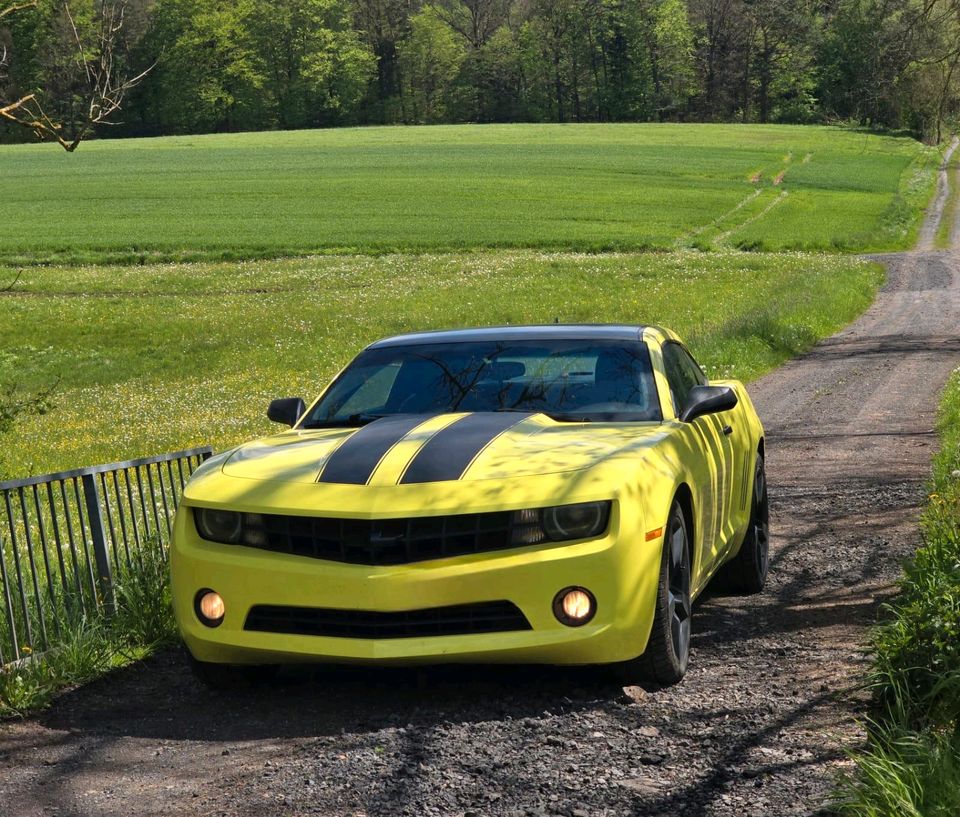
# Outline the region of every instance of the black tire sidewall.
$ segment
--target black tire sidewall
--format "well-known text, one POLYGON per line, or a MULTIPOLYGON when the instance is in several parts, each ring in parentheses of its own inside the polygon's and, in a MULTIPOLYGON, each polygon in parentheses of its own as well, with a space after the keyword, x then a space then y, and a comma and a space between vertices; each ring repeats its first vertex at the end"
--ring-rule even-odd
POLYGON ((751 576, 758 590, 763 588, 769 568, 769 507, 764 456, 758 451, 754 475, 748 537, 750 556, 754 576, 751 576), (765 529, 766 542, 762 542, 757 535, 757 526, 761 522, 760 515, 765 529), (757 485, 762 474, 762 496, 757 496, 757 485), (767 552, 761 554, 762 549, 767 552))

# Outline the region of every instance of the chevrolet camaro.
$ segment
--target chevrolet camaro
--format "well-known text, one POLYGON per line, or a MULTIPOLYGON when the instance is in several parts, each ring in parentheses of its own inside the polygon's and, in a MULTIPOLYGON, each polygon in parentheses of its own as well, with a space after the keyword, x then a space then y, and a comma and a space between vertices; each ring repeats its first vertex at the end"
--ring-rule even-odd
POLYGON ((682 679, 689 659, 692 603, 715 576, 731 590, 750 593, 763 589, 768 567, 768 513, 762 425, 741 382, 710 381, 674 332, 653 326, 553 325, 470 329, 402 335, 375 342, 361 352, 308 408, 300 397, 274 400, 267 417, 291 428, 211 457, 190 478, 177 513, 170 552, 174 609, 194 670, 203 681, 219 686, 281 664, 304 662, 373 663, 499 662, 614 665, 625 680, 670 684, 682 679))

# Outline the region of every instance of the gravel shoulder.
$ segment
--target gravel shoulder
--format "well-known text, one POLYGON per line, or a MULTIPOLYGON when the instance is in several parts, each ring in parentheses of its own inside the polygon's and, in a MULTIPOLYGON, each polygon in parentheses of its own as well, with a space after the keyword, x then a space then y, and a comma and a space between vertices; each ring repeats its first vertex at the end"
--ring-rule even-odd
MULTIPOLYGON (((196 687, 176 652, 162 654, 63 696, 50 711, 33 720, 0 725, 0 816, 42 815, 505 815, 807 815, 817 813, 850 746, 863 737, 855 720, 863 697, 855 689, 867 629, 893 591, 901 560, 918 545, 917 519, 935 441, 937 393, 960 357, 960 252, 923 250, 884 257, 889 278, 877 301, 856 323, 750 387, 766 428, 774 549, 769 589, 758 597, 706 597, 696 607, 691 671, 681 685, 665 690, 622 689, 593 671, 546 668, 440 668, 421 671, 332 669, 286 675, 279 686, 220 698, 196 687)), ((927 219, 936 226, 942 196, 927 219)))

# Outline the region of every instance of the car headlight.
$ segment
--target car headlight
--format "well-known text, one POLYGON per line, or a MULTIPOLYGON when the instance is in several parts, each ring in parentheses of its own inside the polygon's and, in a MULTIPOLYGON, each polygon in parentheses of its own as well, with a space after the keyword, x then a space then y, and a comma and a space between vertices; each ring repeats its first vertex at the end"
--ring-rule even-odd
POLYGON ((213 541, 227 543, 234 543, 239 542, 242 529, 242 516, 238 512, 206 508, 194 509, 194 516, 197 530, 201 537, 213 541))
POLYGON ((197 531, 202 538, 210 541, 227 544, 246 544, 254 546, 263 546, 266 541, 262 516, 258 514, 241 513, 233 511, 204 508, 194 508, 194 518, 197 531))
POLYGON ((606 531, 609 519, 611 501, 599 501, 517 511, 514 513, 512 538, 515 545, 527 545, 549 542, 577 540, 597 537, 606 531))

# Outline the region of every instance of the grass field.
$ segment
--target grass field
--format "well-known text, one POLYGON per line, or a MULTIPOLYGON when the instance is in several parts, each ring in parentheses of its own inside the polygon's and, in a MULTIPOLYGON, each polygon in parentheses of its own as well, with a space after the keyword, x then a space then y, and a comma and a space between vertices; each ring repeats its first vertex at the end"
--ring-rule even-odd
POLYGON ((0 297, 0 382, 16 380, 29 389, 60 378, 53 412, 24 419, 5 441, 2 466, 8 474, 21 475, 211 443, 218 449, 271 429, 263 413, 271 397, 298 394, 310 398, 364 344, 385 334, 409 330, 479 324, 567 321, 661 322, 684 334, 713 376, 755 377, 849 320, 869 304, 881 276, 877 267, 849 257, 794 254, 699 253, 578 255, 514 251, 460 255, 325 257, 271 261, 134 267, 26 268, 15 292, 0 297))
POLYGON ((72 156, 43 145, 0 147, 0 182, 4 194, 0 222, 0 263, 25 264, 48 260, 76 262, 275 257, 325 251, 363 253, 508 248, 587 251, 726 246, 756 249, 897 249, 910 244, 932 184, 937 151, 910 140, 823 127, 605 124, 376 128, 90 142, 72 156))

